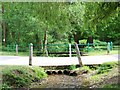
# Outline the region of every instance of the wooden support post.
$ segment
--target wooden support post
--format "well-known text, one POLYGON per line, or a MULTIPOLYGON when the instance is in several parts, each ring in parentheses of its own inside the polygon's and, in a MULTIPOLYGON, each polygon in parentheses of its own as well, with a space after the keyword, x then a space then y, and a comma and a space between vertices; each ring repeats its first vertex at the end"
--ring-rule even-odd
POLYGON ((16 43, 16 57, 18 54, 18 45, 16 43))
POLYGON ((69 57, 72 57, 71 48, 71 44, 69 44, 69 57))
POLYGON ((31 42, 29 48, 30 49, 29 52, 29 65, 32 66, 32 62, 33 52, 33 44, 31 42))
POLYGON ((79 44, 75 43, 75 47, 77 56, 78 57, 79 65, 82 66, 83 65, 81 59, 80 51, 79 50, 78 45, 79 44))

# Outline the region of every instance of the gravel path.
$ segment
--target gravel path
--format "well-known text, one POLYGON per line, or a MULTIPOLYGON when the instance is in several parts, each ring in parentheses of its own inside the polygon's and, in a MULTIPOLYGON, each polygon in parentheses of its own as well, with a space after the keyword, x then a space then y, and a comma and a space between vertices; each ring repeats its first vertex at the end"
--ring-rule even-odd
MULTIPOLYGON (((33 57, 32 64, 32 65, 39 66, 60 66, 67 65, 71 65, 75 64, 73 65, 79 64, 78 59, 77 57, 33 57)), ((118 61, 118 54, 113 54, 115 55, 107 55, 91 56, 81 56, 82 63, 85 65, 97 64, 101 64, 105 62, 116 61, 118 61)), ((29 57, 13 56, 0 56, 0 65, 29 65, 29 57)))

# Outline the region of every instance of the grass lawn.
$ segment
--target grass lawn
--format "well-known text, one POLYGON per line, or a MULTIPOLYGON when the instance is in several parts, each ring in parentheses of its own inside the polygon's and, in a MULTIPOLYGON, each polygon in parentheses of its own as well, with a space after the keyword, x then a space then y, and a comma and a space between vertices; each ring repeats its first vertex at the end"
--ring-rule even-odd
MULTIPOLYGON (((99 51, 91 51, 87 53, 89 56, 98 55, 107 55, 107 51, 106 50, 103 50, 99 51)), ((114 50, 110 51, 109 55, 110 54, 118 54, 118 50, 114 50)))
MULTIPOLYGON (((12 56, 16 56, 16 53, 14 52, 12 52, 0 51, 0 55, 4 56, 5 55, 11 56, 12 54, 12 56)), ((29 52, 20 52, 19 51, 18 56, 28 56, 29 54, 29 52)))

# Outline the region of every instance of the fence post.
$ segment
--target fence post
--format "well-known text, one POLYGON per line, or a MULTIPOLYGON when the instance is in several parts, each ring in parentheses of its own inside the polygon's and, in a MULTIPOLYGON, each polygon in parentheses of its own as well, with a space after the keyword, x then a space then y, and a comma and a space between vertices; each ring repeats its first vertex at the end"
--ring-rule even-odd
POLYGON ((69 57, 73 56, 72 55, 71 50, 71 44, 69 44, 69 57))
POLYGON ((77 42, 76 44, 75 42, 75 46, 77 57, 78 57, 79 65, 82 66, 82 64, 80 52, 78 46, 77 42))
POLYGON ((18 45, 16 43, 16 55, 18 55, 18 45))
POLYGON ((110 43, 108 41, 107 46, 107 54, 111 53, 110 52, 110 43))
POLYGON ((29 65, 32 66, 32 62, 33 52, 33 45, 34 44, 30 43, 29 50, 29 65))

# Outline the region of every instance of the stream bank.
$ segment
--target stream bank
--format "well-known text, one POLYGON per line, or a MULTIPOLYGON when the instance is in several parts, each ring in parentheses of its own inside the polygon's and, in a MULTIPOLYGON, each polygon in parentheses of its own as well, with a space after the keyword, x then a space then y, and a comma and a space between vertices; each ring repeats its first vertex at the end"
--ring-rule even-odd
POLYGON ((30 88, 101 88, 105 86, 103 85, 113 84, 117 85, 118 83, 118 78, 120 78, 119 74, 118 73, 118 68, 113 68, 110 72, 101 74, 96 74, 96 72, 94 71, 88 73, 82 74, 76 76, 62 75, 50 75, 46 78, 45 78, 38 82, 32 83, 30 88))

